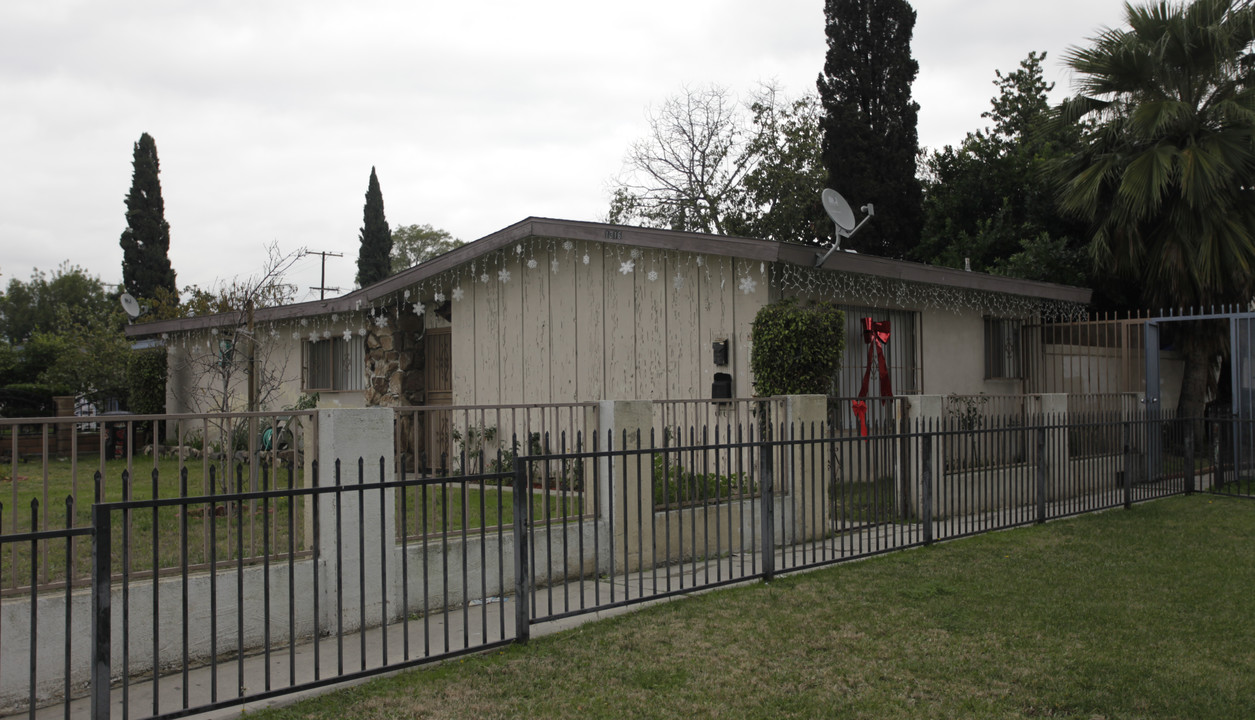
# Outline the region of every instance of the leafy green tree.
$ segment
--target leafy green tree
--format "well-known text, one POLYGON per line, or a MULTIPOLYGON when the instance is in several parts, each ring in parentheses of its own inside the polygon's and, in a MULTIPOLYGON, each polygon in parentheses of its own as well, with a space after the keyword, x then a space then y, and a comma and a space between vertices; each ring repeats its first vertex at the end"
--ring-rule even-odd
POLYGON ((390 256, 392 245, 392 238, 384 212, 384 204, 379 182, 374 167, 372 167, 364 207, 364 224, 359 234, 360 244, 356 281, 360 287, 366 287, 389 276, 391 265, 390 256))
POLYGON ((0 298, 0 335, 3 339, 4 362, 0 362, 0 386, 38 385, 56 393, 124 397, 126 388, 126 366, 130 345, 124 334, 125 318, 114 294, 106 292, 103 282, 77 266, 63 263, 50 275, 36 269, 28 281, 10 280, 7 291, 0 298))
POLYGON ((1054 190, 1044 169, 1051 161, 1077 149, 1080 128, 1052 123, 1047 93, 1054 87, 1043 80, 1044 53, 1031 52, 1014 72, 995 71, 998 95, 991 99, 991 109, 981 116, 994 122, 992 126, 968 135, 959 147, 948 146, 925 159, 925 221, 920 245, 910 254, 915 260, 954 267, 964 267, 969 260, 972 270, 1071 284, 1088 284, 1089 261, 1084 253, 1085 224, 1063 215, 1056 206, 1054 190))
POLYGON ((124 334, 125 315, 120 308, 100 315, 76 306, 63 306, 58 309, 58 326, 56 330, 38 332, 31 341, 36 345, 42 345, 53 351, 51 360, 41 372, 38 379, 41 383, 77 395, 84 395, 99 399, 110 397, 126 398, 128 388, 127 371, 131 353, 131 344, 124 334))
POLYGON ((747 205, 742 219, 743 234, 751 237, 781 241, 807 243, 825 243, 831 240, 832 224, 822 206, 821 193, 828 175, 821 158, 823 110, 816 95, 808 95, 792 100, 780 98, 773 87, 767 86, 751 106, 755 131, 750 149, 758 155, 758 161, 743 182, 747 205))
MULTIPOLYGON (((1255 85, 1251 74, 1255 64, 1255 7, 1243 0, 1197 0, 1189 5, 1161 2, 1139 7, 1126 6, 1126 27, 1105 30, 1087 47, 1073 48, 1065 59, 1076 75, 1079 94, 1057 108, 1060 120, 1083 128, 1080 150, 1060 162, 1060 201, 1063 209, 1092 225, 1091 253, 1097 267, 1115 277, 1130 279, 1142 288, 1142 299, 1151 306, 1177 307, 1250 302, 1255 264, 1255 85)), ((1211 364, 1224 345, 1222 336, 1202 325, 1180 344, 1186 349, 1186 369, 1178 409, 1185 417, 1198 417, 1202 411, 1211 364)))
POLYGON ((125 202, 127 227, 121 235, 123 285, 126 290, 137 297, 150 299, 156 297, 157 288, 163 288, 177 299, 176 275, 168 256, 170 241, 169 226, 164 217, 164 206, 159 177, 159 163, 154 139, 144 132, 134 146, 132 185, 125 202))
POLYGON ((870 202, 876 206, 876 219, 846 243, 849 248, 878 255, 902 257, 918 243, 922 221, 922 188, 916 174, 918 104, 911 99, 911 86, 918 72, 918 63, 911 57, 910 46, 916 14, 907 0, 827 0, 825 6, 827 53, 824 69, 817 82, 824 113, 822 155, 829 185, 856 206, 870 202))
POLYGON ((461 240, 455 238, 447 231, 435 228, 429 224, 417 225, 412 224, 392 228, 391 270, 394 274, 452 250, 464 244, 461 240))
POLYGON ((51 275, 36 269, 29 280, 10 279, 6 290, 0 297, 0 339, 14 345, 22 345, 39 332, 52 332, 58 330, 59 312, 64 307, 81 308, 94 315, 107 315, 116 304, 116 296, 105 291, 102 281, 80 267, 64 262, 51 275))

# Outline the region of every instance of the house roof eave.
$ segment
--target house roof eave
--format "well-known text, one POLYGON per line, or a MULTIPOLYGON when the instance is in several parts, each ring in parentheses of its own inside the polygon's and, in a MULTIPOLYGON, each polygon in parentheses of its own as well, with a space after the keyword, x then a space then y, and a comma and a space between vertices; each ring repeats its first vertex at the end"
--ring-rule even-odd
MULTIPOLYGON (((534 237, 614 244, 747 259, 751 261, 788 263, 808 268, 814 267, 819 249, 813 246, 739 237, 538 217, 529 217, 367 287, 334 298, 259 309, 254 313, 254 322, 272 322, 355 310, 515 243, 534 237)), ((823 269, 905 281, 947 286, 1088 305, 1093 292, 1089 289, 972 272, 847 252, 834 253, 823 269)), ((241 312, 149 322, 127 326, 126 335, 133 338, 241 324, 241 312)))

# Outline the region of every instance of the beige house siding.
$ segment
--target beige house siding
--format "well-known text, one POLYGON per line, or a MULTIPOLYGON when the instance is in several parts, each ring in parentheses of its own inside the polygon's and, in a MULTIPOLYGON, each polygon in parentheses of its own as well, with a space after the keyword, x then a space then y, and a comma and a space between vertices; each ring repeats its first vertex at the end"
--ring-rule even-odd
MULTIPOLYGON (((899 334, 914 326, 914 343, 891 343, 891 351, 910 355, 911 363, 900 365, 912 380, 894 386, 932 394, 1017 393, 1019 380, 984 380, 984 313, 1046 318, 1073 317, 1089 299, 1089 291, 846 253, 835 253, 822 270, 814 268, 816 248, 758 240, 530 217, 465 246, 345 296, 257 310, 258 328, 273 346, 284 385, 265 405, 268 410, 294 404, 304 391, 305 341, 340 336, 404 332, 403 342, 418 346, 423 332, 414 315, 436 328, 444 303, 449 302, 452 403, 459 405, 540 404, 620 399, 651 400, 709 398, 716 372, 730 373, 735 397, 752 396, 751 326, 760 307, 782 296, 809 296, 859 308, 883 308, 912 313, 910 324, 900 315, 894 325, 899 334), (728 366, 714 365, 712 342, 728 340, 728 366)), ((168 406, 173 410, 195 410, 185 396, 214 378, 179 368, 183 353, 204 352, 213 332, 232 332, 236 317, 207 316, 132 326, 130 336, 168 338, 172 377, 168 406)), ((320 391, 321 406, 357 407, 368 401, 363 391, 320 391)), ((405 402, 422 400, 422 387, 407 387, 405 402)), ((856 331, 846 337, 850 349, 862 350, 862 339, 856 331)), ((840 392, 854 395, 858 384, 846 377, 840 392)))
POLYGON ((622 399, 683 399, 709 396, 716 371, 732 374, 737 396, 752 395, 752 378, 749 367, 750 331, 755 314, 771 295, 761 262, 652 250, 633 253, 633 249, 591 242, 576 254, 540 243, 529 255, 513 254, 484 283, 479 279, 461 286, 463 298, 453 303, 454 404, 524 404, 622 399), (711 345, 718 339, 730 340, 729 366, 715 367, 711 345), (502 283, 500 271, 509 272, 509 280, 502 283), (623 273, 624 262, 635 267, 623 273))

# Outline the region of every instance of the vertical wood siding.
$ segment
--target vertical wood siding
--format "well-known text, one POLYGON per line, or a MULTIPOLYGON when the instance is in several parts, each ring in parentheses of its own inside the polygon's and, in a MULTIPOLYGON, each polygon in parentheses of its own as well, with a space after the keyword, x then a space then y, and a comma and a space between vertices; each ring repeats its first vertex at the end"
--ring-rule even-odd
POLYGON ((522 255, 509 247, 499 263, 492 264, 486 284, 478 276, 463 281, 464 299, 454 304, 453 341, 455 403, 466 404, 571 402, 619 398, 680 399, 709 397, 715 371, 733 374, 736 394, 746 396, 753 392, 749 368, 750 330, 755 314, 771 295, 760 264, 703 256, 699 266, 696 255, 644 249, 633 259, 631 247, 582 242, 571 250, 543 242, 526 245, 522 255), (726 368, 713 365, 712 342, 726 338, 730 343, 730 363, 726 368), (756 286, 746 294, 740 282, 749 276, 756 286), (498 271, 504 268, 511 274, 508 283, 499 281, 498 271), (622 272, 624 262, 634 263, 630 272, 622 272))

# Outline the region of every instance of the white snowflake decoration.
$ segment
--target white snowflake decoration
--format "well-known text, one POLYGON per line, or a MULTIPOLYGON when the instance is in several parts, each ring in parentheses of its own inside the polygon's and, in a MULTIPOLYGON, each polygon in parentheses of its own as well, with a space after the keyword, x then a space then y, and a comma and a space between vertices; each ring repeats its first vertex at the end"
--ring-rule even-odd
POLYGON ((425 307, 421 302, 419 303, 413 303, 413 313, 418 316, 422 316, 425 312, 425 307))
POLYGON ((516 254, 519 255, 523 254, 524 250, 522 244, 520 243, 516 245, 515 250, 516 254))
POLYGON ((377 327, 382 328, 386 328, 388 325, 388 318, 383 315, 379 315, 374 318, 374 321, 377 327))
POLYGON ((582 256, 582 261, 584 265, 589 265, 590 261, 590 256, 586 253, 582 256))
POLYGON ((676 290, 679 290, 683 288, 685 283, 685 280, 683 276, 677 273, 673 280, 673 285, 676 290))
POLYGON ((342 335, 344 341, 347 342, 352 339, 352 331, 349 329, 345 329, 342 335))
POLYGON ((331 320, 333 323, 338 321, 338 314, 333 313, 331 317, 331 320))
POLYGON ((218 335, 218 329, 216 328, 212 328, 211 330, 211 334, 215 336, 218 335))
POLYGON ((324 330, 321 336, 325 339, 329 339, 331 335, 330 331, 328 330, 324 330))
POLYGON ((699 267, 703 266, 704 262, 704 260, 702 256, 698 256, 696 259, 696 265, 699 267))
POLYGON ((658 279, 658 273, 654 270, 650 270, 647 275, 648 281, 653 282, 658 279))
POLYGON ((434 300, 437 305, 444 304, 446 297, 443 292, 436 292, 434 296, 434 300))
POLYGON ((299 331, 293 331, 292 335, 293 339, 300 339, 301 335, 299 331))
MULTIPOLYGON (((161 338, 163 341, 168 339, 168 333, 161 333, 161 338)), ((273 334, 273 329, 272 332, 273 334)))
POLYGON ((632 249, 630 252, 630 256, 633 260, 641 258, 641 253, 639 249, 632 249))
POLYGON ((743 294, 750 294, 754 292, 758 283, 749 276, 743 276, 739 283, 739 288, 743 294))
POLYGON ((564 250, 570 252, 573 248, 573 242, 570 240, 565 240, 562 246, 564 250))
POLYGON ((632 260, 628 260, 621 263, 619 270, 620 273, 626 275, 632 273, 634 270, 635 262, 632 260))
POLYGON ((498 273, 498 280, 502 283, 508 283, 511 277, 510 270, 502 268, 498 273))
POLYGON ((556 274, 559 269, 559 261, 555 258, 551 260, 551 268, 553 273, 556 274))
POLYGON ((406 289, 403 294, 403 299, 407 301, 411 295, 410 290, 406 289))
POLYGON ((459 302, 464 298, 464 292, 459 285, 452 290, 452 299, 459 302))
POLYGON ((538 264, 535 258, 530 258, 527 263, 527 267, 530 269, 536 269, 538 264))
POLYGON ((367 329, 363 326, 364 327, 359 327, 358 334, 360 336, 365 336, 367 333, 367 329))
POLYGON ((311 331, 309 334, 308 339, 311 343, 312 342, 316 343, 319 339, 315 332, 311 331))
POLYGON ((489 277, 488 273, 485 272, 480 275, 480 281, 485 284, 489 282, 489 277))

